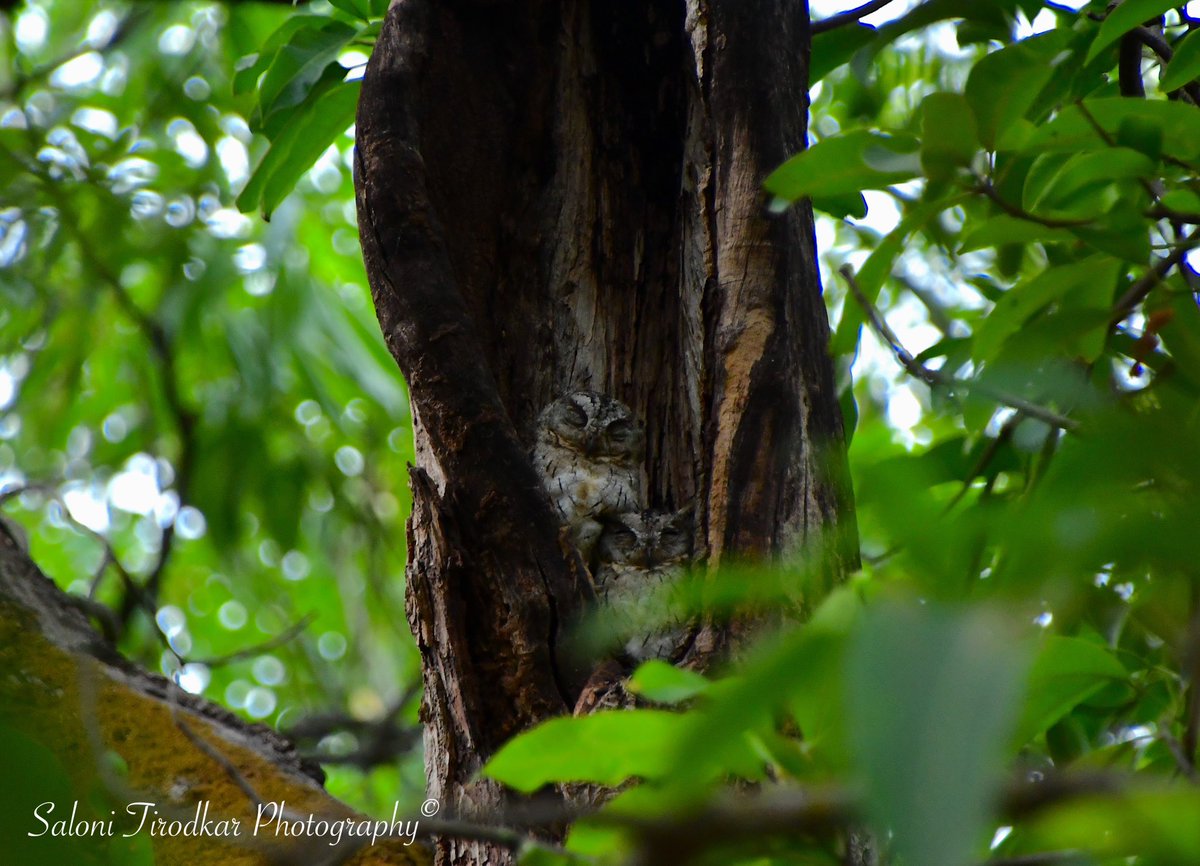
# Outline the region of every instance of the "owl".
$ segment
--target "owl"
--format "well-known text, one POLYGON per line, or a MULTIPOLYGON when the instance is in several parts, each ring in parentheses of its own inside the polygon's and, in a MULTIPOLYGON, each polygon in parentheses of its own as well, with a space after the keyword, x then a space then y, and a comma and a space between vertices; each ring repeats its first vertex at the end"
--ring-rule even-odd
POLYGON ((544 486, 561 519, 586 562, 590 564, 602 517, 640 509, 642 505, 641 466, 645 440, 644 431, 629 408, 618 400, 593 391, 581 390, 563 396, 546 407, 539 417, 533 461, 544 486))
POLYGON ((691 629, 690 614, 683 594, 687 568, 692 555, 692 507, 677 512, 647 511, 625 513, 604 519, 596 550, 595 584, 602 620, 625 640, 623 651, 635 664, 652 659, 671 660, 683 650, 691 629))

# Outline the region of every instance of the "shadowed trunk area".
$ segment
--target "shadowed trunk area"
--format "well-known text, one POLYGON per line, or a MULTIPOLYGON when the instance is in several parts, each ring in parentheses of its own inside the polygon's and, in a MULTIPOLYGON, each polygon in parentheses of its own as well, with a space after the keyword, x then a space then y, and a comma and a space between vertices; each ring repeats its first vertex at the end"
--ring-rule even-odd
MULTIPOLYGON (((357 121, 356 186, 364 257, 383 333, 409 385, 416 421, 418 466, 413 470, 414 512, 409 529, 409 617, 423 655, 428 792, 461 815, 501 807, 506 798, 492 783, 471 780, 481 765, 510 735, 572 707, 586 673, 555 652, 556 640, 592 597, 588 576, 559 529, 527 456, 539 410, 567 390, 586 386, 621 398, 646 421, 648 496, 655 508, 696 502, 698 546, 713 567, 723 559, 781 555, 835 530, 846 544, 828 546, 824 567, 831 580, 854 564, 853 514, 843 480, 842 437, 808 207, 768 217, 760 184, 767 173, 806 143, 808 30, 807 4, 782 0, 499 2, 403 0, 394 4, 368 66, 357 121)), ((749 620, 703 628, 687 662, 702 668, 735 647, 756 624, 749 620)), ((505 854, 482 843, 446 841, 439 852, 443 863, 508 862, 505 854)))

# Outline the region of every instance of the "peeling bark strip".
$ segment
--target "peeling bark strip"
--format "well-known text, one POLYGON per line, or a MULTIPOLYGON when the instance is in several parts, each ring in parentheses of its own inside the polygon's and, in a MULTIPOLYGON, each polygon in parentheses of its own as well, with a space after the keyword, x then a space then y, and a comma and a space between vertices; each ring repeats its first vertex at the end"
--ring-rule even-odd
MULTIPOLYGON (((564 554, 554 519, 526 457, 540 409, 571 388, 591 387, 624 400, 646 421, 649 504, 667 509, 697 500, 699 537, 712 562, 735 556, 774 556, 831 529, 854 535, 849 500, 824 462, 844 456, 809 209, 767 218, 760 187, 764 175, 806 143, 808 27, 806 3, 790 0, 395 0, 366 72, 357 124, 356 183, 364 258, 383 333, 411 389, 417 444, 413 516, 409 527, 408 616, 421 648, 426 692, 424 712, 430 793, 461 809, 499 805, 502 793, 473 775, 506 737, 570 706, 579 685, 575 672, 555 669, 555 642, 590 591, 575 557, 564 554)), ((481 845, 445 843, 442 863, 508 862, 505 854, 481 845)), ((709 627, 700 637, 692 663, 702 665, 745 635, 709 627)), ((835 574, 854 562, 848 552, 828 563, 835 574)))
POLYGON ((844 532, 843 547, 829 544, 827 569, 840 574, 856 563, 852 507, 843 479, 842 428, 828 352, 828 324, 821 296, 811 209, 807 205, 767 219, 761 181, 770 171, 806 145, 808 60, 809 24, 806 4, 780 0, 725 2, 689 3, 689 28, 701 62, 696 72, 706 99, 694 122, 706 125, 711 174, 707 219, 692 222, 705 240, 687 246, 709 250, 706 344, 712 387, 708 409, 710 460, 708 489, 710 565, 727 553, 785 552, 820 532, 844 532))

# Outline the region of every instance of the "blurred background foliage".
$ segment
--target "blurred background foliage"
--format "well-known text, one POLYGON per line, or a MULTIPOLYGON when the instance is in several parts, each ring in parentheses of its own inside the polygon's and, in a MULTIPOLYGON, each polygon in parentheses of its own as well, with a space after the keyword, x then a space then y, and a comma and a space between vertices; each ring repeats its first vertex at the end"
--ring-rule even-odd
MULTIPOLYGON (((835 863, 840 855, 821 821, 839 810, 833 787, 861 796, 883 846, 905 863, 1200 863, 1198 543, 1200 336, 1194 249, 1200 216, 1197 3, 896 0, 866 20, 820 33, 814 43, 811 148, 768 179, 777 208, 811 195, 850 444, 865 569, 841 590, 811 593, 812 623, 771 636, 736 669, 711 679, 651 663, 636 674, 635 691, 678 712, 644 710, 555 722, 512 742, 487 771, 521 791, 553 782, 644 780, 571 834, 571 851, 604 860, 671 849, 710 863, 835 863), (730 774, 752 780, 765 796, 810 793, 741 813, 714 792, 730 774), (1143 42, 1142 98, 1120 96, 1116 52, 1127 33, 1143 42), (1006 787, 1063 776, 1084 781, 1034 808, 1006 787)), ((36 561, 93 612, 127 654, 248 716, 294 731, 327 762, 333 792, 368 810, 413 801, 422 785, 414 728, 418 665, 402 612, 403 527, 412 444, 405 394, 373 320, 354 229, 348 108, 385 3, 365 0, 310 4, 42 2, 20 4, 2 19, 4 78, 0 82, 0 475, 8 515, 28 529, 36 561)), ((728 569, 707 597, 774 604, 796 584, 815 587, 804 558, 776 569, 728 569)), ((845 11, 852 3, 812 2, 815 18, 845 11)), ((530 863, 571 859, 533 846, 530 863)))
POLYGON ((365 281, 355 226, 347 121, 314 157, 292 195, 265 221, 233 204, 265 146, 249 129, 256 98, 232 93, 235 66, 296 13, 286 4, 64 2, 22 4, 0 19, 0 475, 9 517, 27 528, 35 561, 67 590, 113 611, 100 620, 126 654, 252 719, 304 733, 304 748, 328 758, 332 791, 366 807, 416 797, 424 789, 419 750, 413 749, 419 664, 403 613, 404 515, 409 505, 405 470, 414 450, 405 390, 379 334, 365 281), (354 762, 380 767, 373 776, 357 772, 354 762))

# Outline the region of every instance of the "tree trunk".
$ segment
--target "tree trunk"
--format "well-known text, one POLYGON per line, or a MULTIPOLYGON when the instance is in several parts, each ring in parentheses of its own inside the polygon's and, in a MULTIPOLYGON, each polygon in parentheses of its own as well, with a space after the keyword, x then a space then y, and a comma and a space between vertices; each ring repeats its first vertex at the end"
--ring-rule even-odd
MULTIPOLYGON (((511 735, 572 706, 585 674, 555 652, 557 638, 592 595, 586 571, 565 542, 527 456, 538 411, 562 393, 585 386, 619 397, 646 421, 648 497, 659 508, 697 502, 698 543, 711 568, 732 557, 781 555, 820 535, 843 538, 824 563, 832 578, 854 565, 853 515, 844 483, 842 437, 816 262, 811 209, 803 207, 768 216, 760 184, 767 173, 806 144, 808 37, 807 4, 788 0, 399 0, 393 4, 366 72, 357 123, 356 182, 363 254, 383 333, 410 386, 418 442, 409 533, 409 617, 423 655, 429 793, 465 815, 502 805, 502 791, 471 779, 486 759, 511 735)), ((701 667, 739 645, 754 623, 748 620, 703 628, 688 661, 701 667)), ((446 841, 439 852, 442 863, 504 862, 504 854, 480 844, 446 841)))

